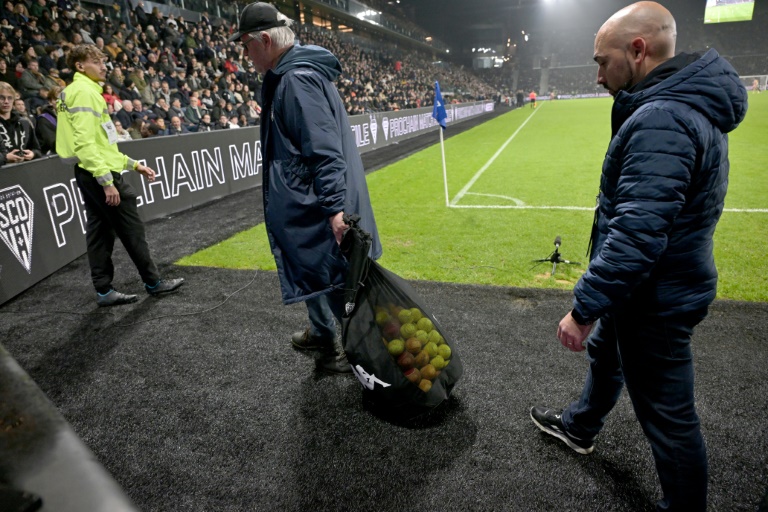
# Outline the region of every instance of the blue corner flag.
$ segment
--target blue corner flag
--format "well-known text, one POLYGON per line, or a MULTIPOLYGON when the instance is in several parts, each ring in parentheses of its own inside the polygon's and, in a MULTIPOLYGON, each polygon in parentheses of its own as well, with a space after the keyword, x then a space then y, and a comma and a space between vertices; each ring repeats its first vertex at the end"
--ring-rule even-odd
POLYGON ((434 105, 432 115, 444 130, 446 126, 447 115, 444 104, 440 89, 439 83, 436 80, 435 85, 435 94, 434 105))

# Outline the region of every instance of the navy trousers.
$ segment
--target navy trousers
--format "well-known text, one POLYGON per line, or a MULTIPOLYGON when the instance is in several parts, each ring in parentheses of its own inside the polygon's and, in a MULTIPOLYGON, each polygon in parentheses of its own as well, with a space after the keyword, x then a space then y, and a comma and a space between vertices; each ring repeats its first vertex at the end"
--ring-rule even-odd
POLYGON ((562 413, 563 425, 568 432, 582 439, 594 439, 603 427, 606 417, 618 400, 625 384, 638 420, 650 443, 664 497, 657 504, 657 510, 671 510, 702 511, 706 510, 707 480, 708 476, 706 450, 694 401, 694 371, 690 344, 693 328, 707 315, 705 310, 690 315, 668 318, 626 312, 608 315, 600 319, 587 343, 587 356, 590 366, 580 399, 569 406, 562 413))
POLYGON ((342 291, 337 290, 323 295, 314 297, 305 301, 307 307, 310 324, 310 334, 314 337, 322 339, 335 339, 336 335, 336 321, 340 324, 344 309, 344 295, 342 291))

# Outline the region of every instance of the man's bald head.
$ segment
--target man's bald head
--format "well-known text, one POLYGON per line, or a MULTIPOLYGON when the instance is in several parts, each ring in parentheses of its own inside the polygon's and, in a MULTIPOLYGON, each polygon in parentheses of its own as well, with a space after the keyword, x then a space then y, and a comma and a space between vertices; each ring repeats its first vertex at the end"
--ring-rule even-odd
POLYGON ((605 22, 598 32, 595 40, 594 59, 600 66, 597 82, 605 86, 613 96, 620 90, 626 89, 638 83, 652 70, 660 64, 674 56, 676 36, 676 23, 670 12, 659 3, 648 1, 641 1, 620 10, 605 22))
POLYGON ((676 23, 671 13, 664 7, 656 2, 642 1, 631 5, 617 12, 604 23, 597 35, 597 39, 604 37, 619 45, 629 45, 633 39, 639 37, 645 40, 649 57, 655 58, 664 61, 674 56, 676 36, 676 23))

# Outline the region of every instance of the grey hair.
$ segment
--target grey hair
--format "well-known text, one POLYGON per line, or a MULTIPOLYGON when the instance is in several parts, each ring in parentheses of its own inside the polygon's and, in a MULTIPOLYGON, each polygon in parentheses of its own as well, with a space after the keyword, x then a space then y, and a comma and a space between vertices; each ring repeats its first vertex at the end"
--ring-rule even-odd
POLYGON ((290 28, 295 22, 282 13, 278 12, 277 15, 277 20, 285 20, 285 25, 271 28, 263 31, 250 34, 254 38, 260 38, 262 33, 267 33, 270 37, 274 45, 280 48, 291 46, 294 44, 295 36, 294 31, 290 28))

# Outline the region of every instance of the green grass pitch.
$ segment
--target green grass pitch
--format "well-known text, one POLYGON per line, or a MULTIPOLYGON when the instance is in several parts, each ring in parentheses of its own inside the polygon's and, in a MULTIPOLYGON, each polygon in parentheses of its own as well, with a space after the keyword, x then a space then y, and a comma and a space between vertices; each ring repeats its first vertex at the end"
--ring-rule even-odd
MULTIPOLYGON (((368 184, 384 250, 381 264, 408 279, 489 285, 570 289, 583 272, 602 162, 609 141, 611 98, 544 102, 536 109, 517 109, 445 141, 450 208, 446 206, 439 138, 435 132, 435 145, 367 176, 368 184), (553 278, 550 263, 536 265, 533 260, 546 257, 552 252, 555 235, 562 238, 561 254, 568 259, 582 262, 577 265, 559 265, 553 278)), ((768 94, 751 94, 748 117, 730 137, 731 174, 726 209, 715 236, 717 265, 720 272, 719 297, 753 301, 768 301, 768 263, 764 254, 768 236, 768 181, 765 177, 768 148, 764 138, 768 130, 768 94)), ((178 264, 232 268, 275 270, 263 223, 219 244, 182 259, 178 264)))
POLYGON ((745 3, 729 5, 709 6, 705 9, 704 23, 708 24, 728 22, 751 21, 754 7, 754 2, 745 2, 745 3))

